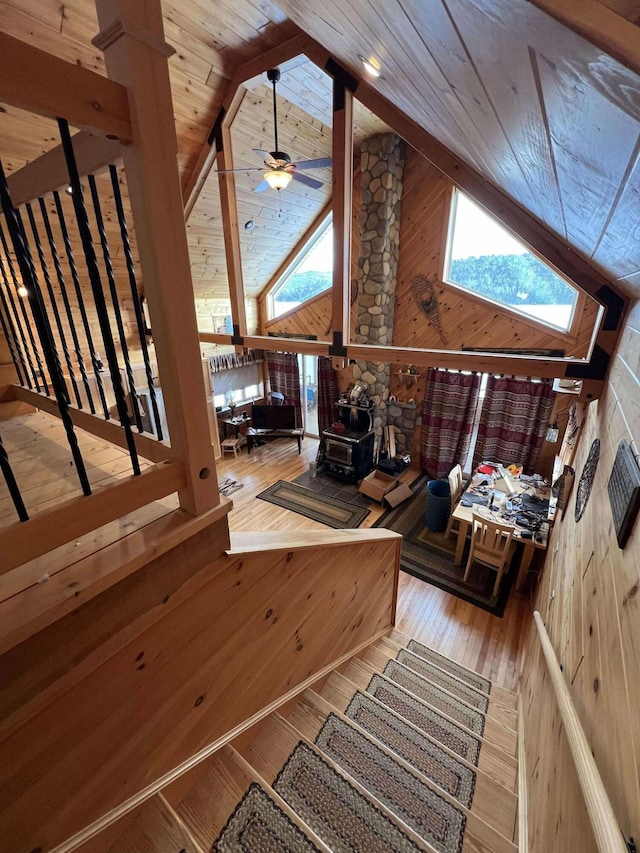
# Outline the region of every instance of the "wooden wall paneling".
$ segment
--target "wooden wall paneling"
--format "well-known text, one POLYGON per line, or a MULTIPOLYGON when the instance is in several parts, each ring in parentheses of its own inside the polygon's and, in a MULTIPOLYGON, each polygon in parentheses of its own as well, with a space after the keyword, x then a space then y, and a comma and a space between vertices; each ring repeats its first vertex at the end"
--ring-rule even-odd
MULTIPOLYGON (((112 624, 119 608, 106 609, 102 618, 103 637, 112 652, 100 662, 101 648, 89 652, 97 666, 4 741, 0 791, 3 808, 3 830, 15 849, 32 849, 34 845, 53 846, 178 765, 201 748, 216 741, 326 665, 391 625, 399 538, 390 532, 386 541, 366 542, 366 534, 328 552, 315 546, 299 551, 280 550, 266 557, 259 552, 238 557, 213 556, 220 552, 205 532, 171 552, 171 562, 184 567, 182 584, 163 605, 163 583, 137 598, 149 607, 140 611, 133 632, 124 625, 112 624), (19 791, 10 781, 16 773, 26 773, 33 783, 19 791), (43 804, 35 821, 32 801, 43 804), (106 693, 99 687, 107 682, 111 687, 106 693), (219 616, 211 621, 212 606, 219 616)), ((79 646, 94 635, 94 625, 88 637, 73 636, 79 646)), ((85 606, 91 611, 100 606, 100 596, 85 606)), ((48 630, 65 631, 65 619, 48 630)), ((48 656, 56 654, 57 644, 48 643, 48 656)), ((47 663, 39 656, 38 668, 47 663)))
MULTIPOLYGON (((638 774, 639 724, 635 711, 640 695, 637 685, 640 671, 640 642, 636 592, 640 582, 639 531, 637 526, 623 551, 617 545, 609 505, 607 483, 620 439, 639 442, 640 386, 636 375, 640 340, 640 308, 636 302, 627 319, 602 398, 589 406, 575 459, 576 475, 579 479, 591 443, 597 436, 601 441, 601 453, 593 491, 582 521, 574 522, 575 490, 553 536, 558 548, 559 570, 565 574, 561 585, 564 593, 552 602, 557 614, 550 621, 550 636, 562 663, 581 720, 625 837, 638 837, 638 816, 640 812, 640 785, 638 774)), ((538 707, 527 710, 527 736, 531 755, 542 755, 548 767, 549 790, 536 789, 528 804, 540 797, 534 827, 541 843, 531 851, 550 849, 549 828, 554 825, 558 808, 549 809, 566 786, 567 769, 562 756, 550 748, 550 733, 540 726, 538 707)), ((542 604, 559 584, 551 579, 546 565, 536 599, 542 604)), ((528 653, 525 680, 539 680, 540 676, 533 656, 528 653)), ((561 816, 575 826, 582 813, 578 806, 573 818, 569 810, 561 816)), ((572 840, 567 851, 582 849, 572 840)))
POLYGON ((556 348, 565 350, 567 356, 586 357, 598 308, 594 300, 587 298, 581 315, 577 337, 573 338, 495 305, 442 282, 449 213, 451 182, 433 165, 414 150, 408 149, 405 165, 399 265, 394 326, 394 345, 454 349, 465 347, 511 347, 515 349, 556 348), (411 290, 411 281, 416 274, 425 275, 435 286, 439 304, 439 314, 446 344, 438 331, 418 309, 411 290))

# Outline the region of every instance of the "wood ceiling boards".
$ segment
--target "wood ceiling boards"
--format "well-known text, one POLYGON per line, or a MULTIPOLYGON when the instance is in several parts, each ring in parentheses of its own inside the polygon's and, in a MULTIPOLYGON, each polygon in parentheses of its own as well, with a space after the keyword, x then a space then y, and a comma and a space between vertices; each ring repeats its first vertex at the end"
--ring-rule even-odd
MULTIPOLYGON (((418 0, 387 0, 384 5, 370 0, 355 0, 348 4, 327 0, 321 10, 308 0, 281 0, 280 5, 300 27, 331 51, 348 69, 360 74, 359 55, 377 55, 383 66, 383 77, 374 82, 377 90, 467 163, 523 206, 627 292, 640 294, 640 242, 637 238, 640 186, 639 145, 640 89, 638 76, 525 0, 440 0, 426 5, 418 0)), ((634 28, 620 17, 621 26, 634 28)))

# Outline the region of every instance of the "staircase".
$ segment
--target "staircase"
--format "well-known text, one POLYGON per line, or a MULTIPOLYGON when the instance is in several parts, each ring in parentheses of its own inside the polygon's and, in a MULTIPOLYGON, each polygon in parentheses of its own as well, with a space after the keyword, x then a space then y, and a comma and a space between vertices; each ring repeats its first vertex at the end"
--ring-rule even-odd
POLYGON ((142 806, 118 824, 82 847, 82 853, 185 853, 252 851, 359 851, 365 853, 424 851, 432 853, 515 853, 517 798, 515 793, 517 773, 516 696, 470 670, 398 632, 394 631, 226 746, 142 806))

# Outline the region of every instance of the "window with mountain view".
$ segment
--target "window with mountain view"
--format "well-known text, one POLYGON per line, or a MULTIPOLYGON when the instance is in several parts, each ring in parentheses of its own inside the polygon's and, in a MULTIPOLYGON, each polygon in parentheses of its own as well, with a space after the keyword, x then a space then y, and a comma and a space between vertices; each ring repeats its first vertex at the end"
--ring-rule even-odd
POLYGON ((447 256, 445 262, 444 279, 448 282, 547 325, 565 331, 570 329, 577 297, 577 291, 460 191, 455 191, 452 206, 447 256))
POLYGON ((324 291, 332 286, 333 255, 332 228, 332 221, 330 217, 325 220, 305 247, 269 294, 270 318, 273 319, 293 309, 303 302, 324 291))

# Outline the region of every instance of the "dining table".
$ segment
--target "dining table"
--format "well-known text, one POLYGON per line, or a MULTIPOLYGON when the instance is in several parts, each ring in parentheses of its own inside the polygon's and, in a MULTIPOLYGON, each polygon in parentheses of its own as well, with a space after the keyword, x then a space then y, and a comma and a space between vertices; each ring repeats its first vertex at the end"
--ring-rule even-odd
POLYGON ((465 543, 473 522, 474 512, 487 520, 514 528, 513 541, 522 544, 522 552, 515 589, 519 592, 525 591, 528 572, 536 550, 545 551, 547 547, 553 510, 549 484, 538 475, 493 479, 489 476, 476 473, 463 493, 452 513, 453 519, 458 522, 458 529, 454 563, 461 567, 465 543))

